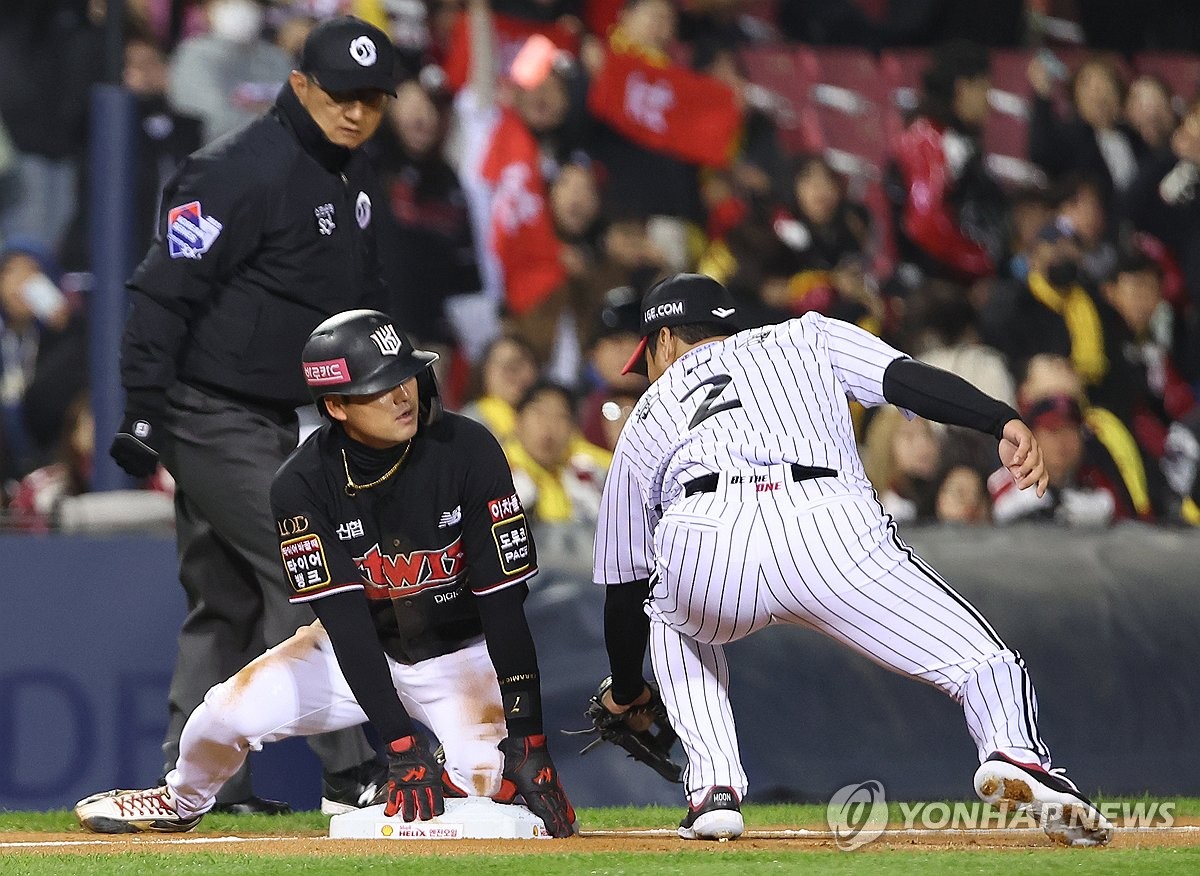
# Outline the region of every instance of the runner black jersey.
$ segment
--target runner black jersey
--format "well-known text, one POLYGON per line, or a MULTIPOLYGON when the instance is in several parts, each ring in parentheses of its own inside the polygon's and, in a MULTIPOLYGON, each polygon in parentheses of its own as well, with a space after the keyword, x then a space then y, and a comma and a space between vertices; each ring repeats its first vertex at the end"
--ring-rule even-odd
POLYGON ((311 436, 287 460, 276 475, 271 494, 284 570, 292 589, 291 602, 305 602, 346 590, 361 590, 366 597, 384 650, 401 663, 412 663, 457 650, 463 642, 483 633, 475 598, 530 579, 537 572, 535 547, 502 449, 485 426, 449 412, 435 426, 422 428, 397 473, 370 489, 348 490, 344 452, 349 442, 339 425, 327 424, 311 436))

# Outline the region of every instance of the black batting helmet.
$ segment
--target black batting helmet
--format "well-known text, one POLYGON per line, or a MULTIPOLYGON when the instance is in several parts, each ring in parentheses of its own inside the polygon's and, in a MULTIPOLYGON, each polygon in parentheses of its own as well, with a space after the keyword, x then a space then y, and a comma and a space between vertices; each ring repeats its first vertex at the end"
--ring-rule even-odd
POLYGON ((322 322, 309 336, 302 351, 302 365, 306 384, 322 413, 328 413, 321 401, 327 395, 363 396, 386 391, 416 376, 423 422, 430 425, 441 416, 442 407, 436 379, 430 366, 440 357, 435 353, 416 349, 404 333, 399 331, 387 315, 375 310, 359 309, 338 313, 322 322))

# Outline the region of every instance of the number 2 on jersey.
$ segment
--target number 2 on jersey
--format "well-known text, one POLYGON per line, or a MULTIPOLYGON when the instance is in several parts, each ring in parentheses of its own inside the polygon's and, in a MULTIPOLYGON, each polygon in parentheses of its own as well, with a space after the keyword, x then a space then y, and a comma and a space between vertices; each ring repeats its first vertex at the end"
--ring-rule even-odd
POLYGON ((710 416, 726 410, 742 407, 741 401, 735 396, 718 404, 715 404, 732 380, 731 375, 719 374, 710 377, 700 383, 686 394, 681 401, 685 400, 705 386, 712 386, 707 395, 701 402, 688 424, 689 430, 693 429, 710 416))

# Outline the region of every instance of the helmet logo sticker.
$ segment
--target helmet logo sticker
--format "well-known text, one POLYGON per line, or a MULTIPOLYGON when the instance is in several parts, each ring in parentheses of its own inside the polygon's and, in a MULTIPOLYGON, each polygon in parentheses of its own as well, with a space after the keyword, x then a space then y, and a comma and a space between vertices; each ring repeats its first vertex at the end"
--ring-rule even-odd
POLYGON ((352 378, 345 358, 340 358, 333 360, 310 362, 304 362, 303 367, 306 383, 311 386, 333 385, 351 382, 352 378))
POLYGON ((402 345, 399 335, 393 325, 387 324, 375 330, 370 336, 382 354, 394 356, 398 354, 402 345))

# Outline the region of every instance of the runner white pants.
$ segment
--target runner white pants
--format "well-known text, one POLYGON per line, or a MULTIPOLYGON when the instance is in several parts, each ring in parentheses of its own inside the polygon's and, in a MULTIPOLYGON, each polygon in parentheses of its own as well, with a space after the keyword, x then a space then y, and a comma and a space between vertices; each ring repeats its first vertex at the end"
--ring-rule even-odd
POLYGON ((651 621, 650 647, 654 670, 667 710, 689 759, 684 779, 689 802, 697 805, 712 785, 728 785, 744 796, 747 788, 728 696, 728 669, 723 646, 776 622, 795 624, 818 630, 889 669, 936 686, 961 705, 981 760, 997 749, 1049 764, 1049 752, 1037 734, 1037 700, 1020 656, 1007 648, 986 620, 907 546, 872 495, 834 477, 793 482, 789 466, 771 466, 744 471, 739 484, 723 473, 714 492, 693 494, 668 508, 655 532, 657 576, 647 608, 651 621), (755 483, 747 474, 768 475, 755 483))
MULTIPOLYGON (((184 816, 205 813, 213 806, 218 789, 241 767, 250 750, 259 750, 264 743, 295 736, 305 736, 357 725, 367 720, 340 670, 327 633, 317 621, 251 662, 231 678, 212 687, 184 726, 178 763, 166 778, 184 816)), ((458 651, 408 666, 387 658, 394 685, 408 714, 431 730, 445 748, 447 773, 454 784, 473 795, 489 796, 499 791, 503 758, 496 746, 506 734, 498 682, 482 637, 458 651)))

